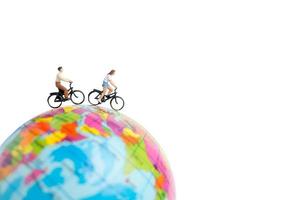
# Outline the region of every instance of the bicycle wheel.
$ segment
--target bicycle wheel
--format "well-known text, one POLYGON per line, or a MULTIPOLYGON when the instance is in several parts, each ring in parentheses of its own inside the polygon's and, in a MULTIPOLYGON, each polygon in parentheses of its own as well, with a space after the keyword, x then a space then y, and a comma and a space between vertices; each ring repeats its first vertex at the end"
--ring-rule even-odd
POLYGON ((125 103, 122 97, 118 96, 116 96, 112 98, 110 102, 110 104, 111 108, 115 110, 116 111, 117 111, 121 110, 124 106, 125 103))
POLYGON ((71 94, 70 98, 71 100, 74 104, 78 105, 83 103, 85 99, 85 96, 83 92, 79 90, 74 90, 71 94))
POLYGON ((100 96, 100 92, 96 90, 94 90, 90 92, 88 96, 88 100, 90 104, 95 106, 101 103, 98 101, 98 99, 100 96))
POLYGON ((57 94, 50 94, 50 95, 47 100, 48 104, 51 108, 58 108, 62 105, 63 99, 63 97, 61 95, 57 94))

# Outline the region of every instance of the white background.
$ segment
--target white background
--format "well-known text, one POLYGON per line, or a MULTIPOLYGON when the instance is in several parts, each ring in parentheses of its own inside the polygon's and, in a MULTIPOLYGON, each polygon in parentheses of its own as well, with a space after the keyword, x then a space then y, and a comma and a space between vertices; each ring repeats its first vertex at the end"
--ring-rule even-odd
POLYGON ((120 95, 126 100, 126 106, 122 112, 139 122, 155 137, 164 150, 170 163, 176 183, 177 200, 218 200, 222 199, 239 200, 267 199, 300 200, 300 137, 299 133, 300 89, 299 74, 300 32, 299 28, 300 14, 298 1, 259 0, 245 1, 154 0, 148 1, 138 0, 74 1, 9 0, 0 2, 0 64, 1 114, 0 139, 1 143, 19 126, 31 118, 49 109, 46 102, 49 92, 55 91, 54 83, 57 66, 63 65, 67 75, 75 81, 74 86, 88 93, 92 89, 101 86, 102 79, 111 68, 116 69, 115 81, 119 87, 120 95))

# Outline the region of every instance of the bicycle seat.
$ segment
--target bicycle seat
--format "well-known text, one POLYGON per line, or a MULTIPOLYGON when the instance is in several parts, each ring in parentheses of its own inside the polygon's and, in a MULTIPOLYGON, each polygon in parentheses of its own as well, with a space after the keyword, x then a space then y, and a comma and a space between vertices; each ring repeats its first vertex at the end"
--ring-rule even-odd
POLYGON ((102 92, 102 90, 94 89, 93 91, 100 92, 98 93, 102 92))

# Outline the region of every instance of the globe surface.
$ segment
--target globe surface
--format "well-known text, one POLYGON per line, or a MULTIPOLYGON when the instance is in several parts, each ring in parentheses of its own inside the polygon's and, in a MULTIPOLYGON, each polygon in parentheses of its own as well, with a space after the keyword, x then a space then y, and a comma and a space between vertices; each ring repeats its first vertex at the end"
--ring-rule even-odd
POLYGON ((160 148, 150 135, 138 124, 129 118, 117 112, 97 107, 77 106, 72 106, 52 110, 36 117, 24 124, 9 137, 0 148, 0 199, 11 200, 23 199, 28 200, 71 200, 75 199, 90 200, 129 200, 133 199, 146 200, 175 199, 175 194, 172 175, 160 148))

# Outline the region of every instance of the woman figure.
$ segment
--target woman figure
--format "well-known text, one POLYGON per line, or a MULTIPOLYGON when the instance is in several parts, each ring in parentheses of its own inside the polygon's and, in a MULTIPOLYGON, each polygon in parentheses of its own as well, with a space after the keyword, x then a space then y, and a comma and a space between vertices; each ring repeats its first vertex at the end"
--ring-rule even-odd
POLYGON ((115 73, 115 70, 111 70, 105 77, 102 84, 103 90, 100 96, 99 101, 100 103, 104 101, 103 100, 104 94, 105 96, 108 90, 108 94, 111 94, 113 91, 112 85, 116 90, 117 88, 117 87, 113 81, 112 82, 111 75, 112 77, 115 73))

